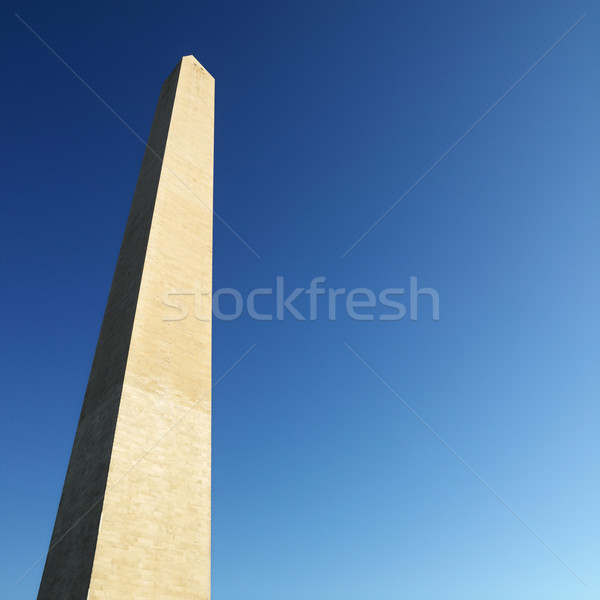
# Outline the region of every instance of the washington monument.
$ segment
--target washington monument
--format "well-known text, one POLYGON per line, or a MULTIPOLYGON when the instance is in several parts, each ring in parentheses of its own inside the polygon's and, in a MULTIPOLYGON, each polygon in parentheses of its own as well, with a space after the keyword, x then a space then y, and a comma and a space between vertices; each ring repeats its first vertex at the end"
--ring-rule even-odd
POLYGON ((176 321, 163 320, 165 293, 199 288, 212 290, 212 231, 214 79, 191 55, 182 59, 162 87, 113 278, 38 595, 38 600, 210 599, 211 494, 211 301, 202 301, 197 317, 176 321))

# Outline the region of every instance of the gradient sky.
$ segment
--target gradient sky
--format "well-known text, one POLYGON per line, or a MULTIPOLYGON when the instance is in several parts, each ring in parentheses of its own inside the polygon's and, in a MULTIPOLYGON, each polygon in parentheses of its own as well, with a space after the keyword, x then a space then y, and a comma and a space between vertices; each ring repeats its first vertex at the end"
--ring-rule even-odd
MULTIPOLYGON (((232 287, 244 294, 284 276, 286 288, 307 287, 313 277, 324 276, 328 287, 408 287, 411 275, 440 294, 440 321, 433 321, 425 298, 417 320, 357 322, 342 314, 332 323, 322 303, 316 321, 214 321, 214 382, 253 344, 257 346, 213 389, 213 600, 413 600, 590 599, 600 597, 599 303, 600 7, 590 2, 456 2, 98 3, 3 2, 2 15, 2 258, 1 331, 2 453, 0 597, 10 599, 35 598, 44 560, 14 584, 47 550, 110 283, 144 149, 134 134, 15 16, 15 12, 145 141, 162 83, 182 55, 194 54, 216 79, 215 210, 261 258, 257 257, 217 219, 214 232, 214 288, 232 287), (341 255, 502 97, 498 102, 344 259, 341 255), (584 13, 577 25, 546 54, 584 13)), ((307 313, 306 297, 297 306, 307 313)))

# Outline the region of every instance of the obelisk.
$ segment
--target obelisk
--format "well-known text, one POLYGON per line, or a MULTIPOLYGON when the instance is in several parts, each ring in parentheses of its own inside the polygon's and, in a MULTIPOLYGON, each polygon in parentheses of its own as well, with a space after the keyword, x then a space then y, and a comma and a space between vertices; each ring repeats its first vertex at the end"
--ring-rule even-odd
POLYGON ((39 600, 210 599, 211 449, 211 293, 207 293, 184 320, 165 319, 164 294, 200 289, 210 292, 212 284, 212 227, 214 80, 192 55, 183 58, 162 87, 122 243, 93 362, 38 596, 39 600))

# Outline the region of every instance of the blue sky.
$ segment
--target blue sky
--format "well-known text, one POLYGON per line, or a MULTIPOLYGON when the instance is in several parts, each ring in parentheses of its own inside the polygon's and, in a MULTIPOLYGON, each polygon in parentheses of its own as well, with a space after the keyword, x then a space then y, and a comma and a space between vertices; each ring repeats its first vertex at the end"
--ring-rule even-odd
MULTIPOLYGON (((14 15, 15 11, 141 138, 147 139, 160 86, 182 55, 194 54, 216 79, 215 211, 260 255, 259 259, 217 219, 214 232, 214 289, 272 287, 279 275, 292 290, 322 275, 328 287, 407 288, 411 275, 440 294, 440 320, 433 320, 425 298, 417 321, 354 321, 343 314, 331 322, 323 305, 316 320, 259 322, 248 318, 214 322, 213 379, 217 380, 250 346, 257 345, 213 390, 213 599, 218 600, 410 600, 591 599, 600 596, 599 362, 599 103, 600 99, 599 6, 589 2, 325 2, 267 3, 4 3, 2 10, 2 271, 1 318, 2 462, 0 596, 7 599, 35 598, 44 560, 14 584, 47 549, 109 287, 143 153, 142 143, 14 15), (513 89, 342 259, 341 255, 517 82, 513 89), (546 54, 583 14, 582 20, 546 54)), ((307 297, 297 307, 307 313, 307 297)))

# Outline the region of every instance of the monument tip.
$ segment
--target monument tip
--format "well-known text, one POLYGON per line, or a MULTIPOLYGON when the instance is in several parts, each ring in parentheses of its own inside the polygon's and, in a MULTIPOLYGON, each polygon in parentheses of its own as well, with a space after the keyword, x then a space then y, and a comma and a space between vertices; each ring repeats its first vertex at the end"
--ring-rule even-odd
POLYGON ((191 55, 186 55, 182 57, 181 62, 189 62, 196 65, 197 66, 203 70, 209 75, 212 77, 208 71, 194 56, 190 54, 191 55))

